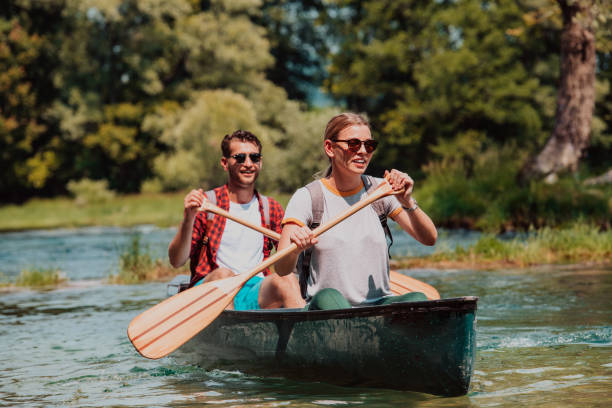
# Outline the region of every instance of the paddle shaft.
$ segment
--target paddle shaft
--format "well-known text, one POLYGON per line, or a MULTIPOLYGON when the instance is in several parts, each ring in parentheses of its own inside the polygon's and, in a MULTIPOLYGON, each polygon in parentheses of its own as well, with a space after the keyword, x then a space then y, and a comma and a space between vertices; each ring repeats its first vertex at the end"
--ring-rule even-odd
POLYGON ((277 241, 281 240, 280 239, 280 234, 273 231, 260 225, 257 225, 250 222, 234 215, 209 202, 210 201, 205 201, 200 208, 200 211, 208 211, 232 220, 259 232, 277 241))

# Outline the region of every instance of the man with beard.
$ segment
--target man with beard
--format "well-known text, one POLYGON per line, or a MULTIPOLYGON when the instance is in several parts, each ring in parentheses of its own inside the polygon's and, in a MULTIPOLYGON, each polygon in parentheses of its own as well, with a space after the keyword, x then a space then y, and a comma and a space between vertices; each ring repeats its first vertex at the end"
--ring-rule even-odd
MULTIPOLYGON (((276 243, 254 230, 221 216, 209 216, 204 212, 198 211, 207 196, 215 200, 217 206, 255 224, 261 224, 270 229, 280 233, 284 211, 277 201, 259 194, 255 188, 255 182, 262 167, 261 143, 256 136, 247 131, 239 130, 230 135, 226 135, 221 144, 222 153, 221 164, 229 176, 226 184, 205 193, 200 189, 190 191, 184 198, 184 218, 169 247, 169 261, 175 267, 181 267, 189 258, 191 273, 190 287, 206 282, 225 278, 251 270, 269 256, 272 248, 276 243)), ((266 270, 247 281, 235 297, 233 307, 237 310, 249 310, 263 308, 295 308, 305 306, 294 273, 283 277, 266 270)))

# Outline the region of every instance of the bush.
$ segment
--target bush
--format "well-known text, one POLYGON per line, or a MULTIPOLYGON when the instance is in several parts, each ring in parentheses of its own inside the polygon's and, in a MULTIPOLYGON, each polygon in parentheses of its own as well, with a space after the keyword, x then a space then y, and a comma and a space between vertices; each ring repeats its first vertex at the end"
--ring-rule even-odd
POLYGON ((141 244, 140 235, 134 235, 127 246, 120 255, 119 262, 119 273, 116 275, 111 275, 109 279, 110 283, 125 284, 133 284, 164 279, 179 273, 170 266, 166 264, 160 259, 154 260, 150 254, 148 247, 141 244))
POLYGON ((142 183, 140 192, 143 193, 148 194, 152 194, 161 193, 164 189, 163 183, 162 183, 160 179, 156 178, 152 178, 154 179, 149 179, 145 181, 142 183))
POLYGON ((17 278, 16 282, 16 286, 25 287, 44 287, 55 286, 65 282, 67 279, 58 269, 48 268, 50 269, 40 268, 35 268, 31 269, 27 269, 21 270, 20 274, 17 278))
MULTIPOLYGON (((415 194, 421 203, 438 226, 463 227, 493 232, 500 232, 508 230, 568 226, 580 219, 609 229, 612 209, 609 203, 612 198, 612 188, 585 186, 579 179, 569 175, 562 178, 554 185, 536 181, 524 186, 517 183, 517 176, 524 159, 521 154, 516 154, 515 149, 511 147, 497 147, 493 146, 457 157, 445 151, 444 156, 439 160, 425 166, 426 180, 416 185, 415 194)), ((462 151, 457 148, 448 151, 462 151)))
POLYGON ((96 202, 106 202, 115 197, 115 192, 108 189, 108 180, 98 180, 96 181, 85 178, 78 181, 69 181, 66 187, 74 198, 77 205, 84 205, 96 202))

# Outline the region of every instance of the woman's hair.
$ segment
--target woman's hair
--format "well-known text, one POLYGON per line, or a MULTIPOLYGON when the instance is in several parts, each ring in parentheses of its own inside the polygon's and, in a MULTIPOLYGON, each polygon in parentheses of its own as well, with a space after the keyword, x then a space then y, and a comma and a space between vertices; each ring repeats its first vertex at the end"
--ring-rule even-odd
POLYGON ((335 139, 338 134, 344 129, 349 126, 356 125, 363 125, 369 127, 369 122, 362 116, 356 113, 349 112, 345 112, 337 115, 330 119, 330 120, 327 124, 324 135, 324 140, 331 139, 335 139))
MULTIPOLYGON (((342 130, 350 126, 357 125, 361 125, 369 127, 369 122, 362 116, 356 113, 350 112, 344 112, 332 117, 326 126, 324 134, 324 140, 334 140, 342 130)), ((330 158, 330 164, 321 177, 330 177, 332 170, 330 158)))

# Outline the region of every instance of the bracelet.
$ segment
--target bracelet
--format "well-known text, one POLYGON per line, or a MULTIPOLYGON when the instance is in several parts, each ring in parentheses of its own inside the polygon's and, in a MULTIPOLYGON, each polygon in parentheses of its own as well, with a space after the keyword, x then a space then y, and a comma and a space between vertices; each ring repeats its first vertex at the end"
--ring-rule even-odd
POLYGON ((408 212, 412 212, 419 208, 418 205, 417 200, 413 198, 414 206, 412 207, 406 207, 402 205, 402 208, 408 212))

